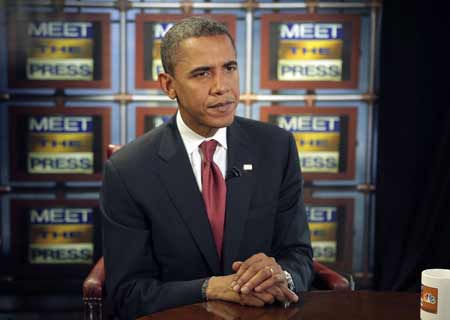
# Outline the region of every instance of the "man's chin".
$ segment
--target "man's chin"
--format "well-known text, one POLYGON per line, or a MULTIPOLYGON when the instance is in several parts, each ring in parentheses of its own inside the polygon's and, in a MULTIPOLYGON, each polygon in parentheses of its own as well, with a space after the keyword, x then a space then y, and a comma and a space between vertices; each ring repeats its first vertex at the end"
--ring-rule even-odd
POLYGON ((220 128, 227 127, 233 123, 235 117, 234 113, 233 115, 228 117, 225 119, 221 119, 221 120, 216 122, 214 126, 214 127, 218 129, 220 128))

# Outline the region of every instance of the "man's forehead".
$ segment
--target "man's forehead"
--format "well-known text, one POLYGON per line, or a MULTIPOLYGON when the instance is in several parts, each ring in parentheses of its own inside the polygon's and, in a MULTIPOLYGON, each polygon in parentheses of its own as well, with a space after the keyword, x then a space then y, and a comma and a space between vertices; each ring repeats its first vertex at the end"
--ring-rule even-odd
POLYGON ((233 45, 231 41, 227 35, 215 35, 211 36, 191 37, 183 40, 179 43, 178 50, 189 51, 202 51, 209 50, 215 47, 228 47, 234 51, 233 45))
POLYGON ((193 38, 189 38, 182 41, 179 46, 175 59, 175 68, 176 70, 178 65, 183 65, 192 69, 202 66, 213 66, 225 64, 236 60, 236 54, 230 39, 225 35, 216 36, 193 38))

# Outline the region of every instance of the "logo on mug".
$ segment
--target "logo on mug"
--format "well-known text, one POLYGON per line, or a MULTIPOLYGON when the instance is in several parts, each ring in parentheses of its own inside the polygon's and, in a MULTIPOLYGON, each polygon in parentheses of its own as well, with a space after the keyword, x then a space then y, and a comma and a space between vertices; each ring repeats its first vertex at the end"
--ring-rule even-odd
POLYGON ((436 304, 436 298, 431 294, 427 293, 426 295, 425 293, 424 299, 427 303, 434 304, 436 304))
POLYGON ((422 285, 421 288, 421 309, 427 312, 437 314, 438 302, 438 289, 422 285))

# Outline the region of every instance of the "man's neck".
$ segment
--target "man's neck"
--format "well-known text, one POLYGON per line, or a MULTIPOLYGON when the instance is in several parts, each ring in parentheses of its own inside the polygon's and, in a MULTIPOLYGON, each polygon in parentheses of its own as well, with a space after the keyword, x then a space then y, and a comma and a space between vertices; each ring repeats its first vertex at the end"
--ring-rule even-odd
POLYGON ((182 113, 179 108, 178 111, 184 124, 192 131, 198 135, 203 136, 201 137, 207 138, 211 137, 215 135, 219 129, 220 128, 213 128, 204 126, 200 128, 197 128, 187 121, 186 120, 187 117, 183 116, 183 113, 182 113))

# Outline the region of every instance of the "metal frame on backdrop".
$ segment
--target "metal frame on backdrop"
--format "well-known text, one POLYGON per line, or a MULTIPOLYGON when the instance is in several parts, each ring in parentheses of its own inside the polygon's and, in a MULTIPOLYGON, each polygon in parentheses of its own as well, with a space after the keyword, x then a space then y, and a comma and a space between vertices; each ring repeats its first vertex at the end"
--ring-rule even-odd
MULTIPOLYGON (((0 102, 41 101, 80 101, 93 102, 97 101, 118 102, 120 111, 120 143, 124 144, 128 141, 127 132, 127 112, 128 104, 132 102, 170 102, 169 98, 160 93, 138 94, 129 94, 127 86, 127 53, 126 49, 127 37, 127 11, 131 9, 179 9, 181 14, 189 14, 196 9, 212 10, 210 9, 233 10, 239 9, 245 11, 246 32, 245 37, 245 52, 244 91, 241 95, 241 100, 245 108, 245 116, 250 118, 252 114, 252 104, 256 102, 302 102, 308 107, 316 107, 316 102, 341 102, 358 101, 367 103, 367 116, 366 141, 359 141, 364 145, 366 158, 364 170, 364 182, 359 184, 351 183, 339 186, 329 186, 310 184, 305 187, 320 191, 325 190, 354 191, 363 193, 364 205, 364 249, 363 268, 359 274, 353 274, 362 280, 370 280, 371 258, 369 252, 373 252, 373 246, 374 196, 375 192, 374 181, 373 157, 376 151, 374 144, 374 110, 376 106, 376 94, 375 90, 377 49, 382 4, 382 0, 373 0, 354 2, 321 2, 317 0, 305 0, 305 2, 271 2, 259 3, 253 0, 249 0, 237 3, 217 2, 195 2, 188 0, 177 2, 135 2, 124 0, 112 1, 43 0, 39 1, 21 1, 20 6, 46 6, 61 10, 65 7, 82 8, 114 8, 120 11, 119 28, 120 40, 120 80, 119 93, 115 94, 95 95, 66 95, 64 90, 56 90, 54 94, 48 95, 4 92, 0 92, 0 102), (252 91, 252 79, 253 27, 254 15, 256 10, 266 11, 270 13, 281 9, 305 9, 309 13, 317 14, 317 10, 324 9, 344 9, 367 10, 370 14, 370 30, 368 84, 368 90, 363 93, 347 94, 318 94, 313 90, 309 90, 304 94, 257 94, 252 91)), ((0 195, 20 189, 6 185, 0 187, 0 195)))

